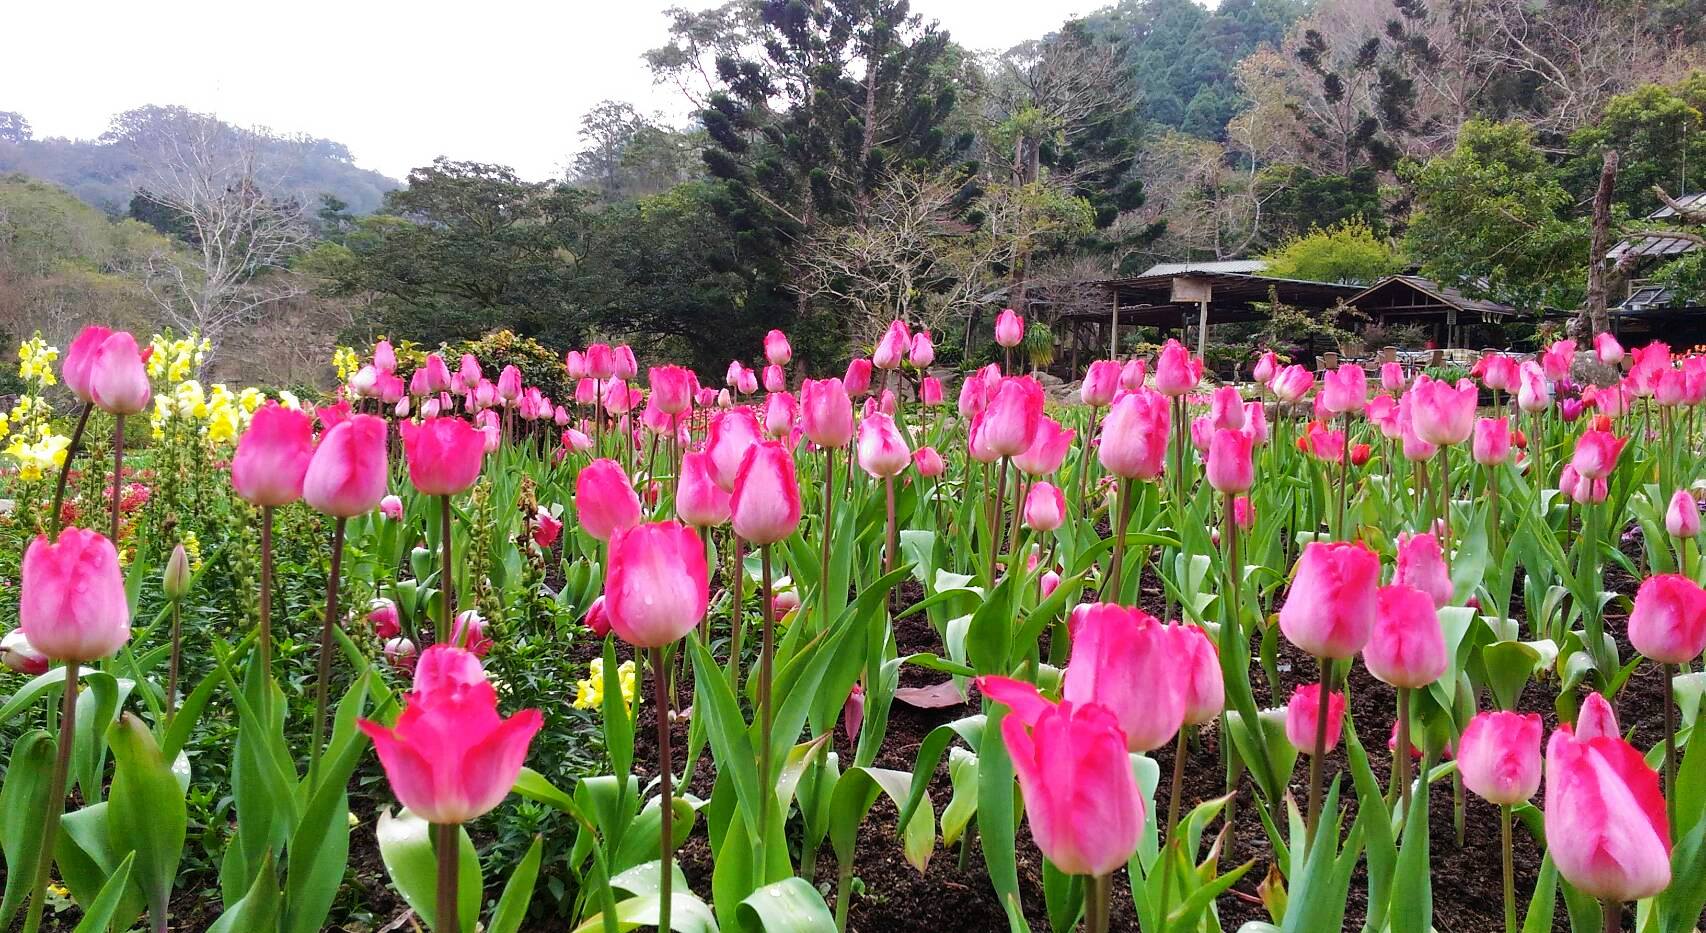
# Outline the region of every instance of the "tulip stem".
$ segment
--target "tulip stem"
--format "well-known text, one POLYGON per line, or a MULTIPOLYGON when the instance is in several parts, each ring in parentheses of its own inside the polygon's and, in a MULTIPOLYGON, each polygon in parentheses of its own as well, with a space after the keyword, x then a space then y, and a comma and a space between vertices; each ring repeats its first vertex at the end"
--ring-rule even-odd
POLYGON ((326 608, 320 639, 316 692, 316 706, 311 739, 308 785, 311 791, 316 785, 329 696, 329 683, 331 675, 331 645, 338 609, 338 594, 347 518, 339 517, 335 521, 332 542, 331 561, 327 584, 326 608))
POLYGON ((653 671, 659 764, 661 832, 660 837, 660 877, 658 930, 667 932, 670 928, 672 873, 672 829, 673 813, 671 745, 669 714, 671 699, 665 683, 663 649, 654 646, 650 649, 653 671))
POLYGON ((1085 928, 1088 933, 1108 933, 1110 922, 1111 875, 1091 876, 1088 882, 1088 888, 1086 898, 1086 921, 1085 928))
POLYGON ((1504 900, 1504 917, 1506 933, 1516 933, 1514 869, 1512 846, 1512 807, 1508 804, 1499 806, 1501 833, 1504 900))
POLYGON ((435 930, 439 933, 460 933, 458 884, 459 880, 459 851, 458 826, 454 824, 435 824, 432 826, 437 867, 436 905, 435 930))
POLYGON ((744 578, 743 550, 744 542, 738 535, 730 533, 733 542, 730 585, 732 590, 730 619, 729 664, 728 674, 731 691, 738 696, 740 692, 740 674, 745 630, 742 595, 744 578))
POLYGON ((165 700, 165 723, 169 729, 175 714, 175 702, 180 671, 181 653, 181 600, 174 598, 171 602, 172 623, 171 628, 171 648, 169 657, 168 676, 165 700))
POLYGON ((1309 785, 1307 802, 1306 839, 1312 847, 1318 821, 1321 804, 1323 769, 1323 759, 1325 755, 1331 692, 1332 660, 1323 656, 1319 659, 1320 671, 1319 696, 1315 740, 1309 768, 1309 785))
POLYGON ((264 724, 271 722, 272 691, 270 683, 272 648, 270 615, 272 606, 273 542, 274 506, 262 506, 260 548, 260 591, 258 613, 258 650, 262 675, 270 681, 262 696, 262 716, 264 724))
POLYGON ((1170 906, 1172 866, 1171 849, 1174 842, 1181 806, 1182 786, 1187 740, 1185 727, 1180 727, 1176 738, 1169 796, 1168 813, 1160 856, 1156 865, 1162 873, 1162 884, 1157 915, 1164 930, 1166 924, 1166 917, 1170 906))
POLYGON ((1092 463, 1092 442, 1096 436, 1098 408, 1092 405, 1087 430, 1083 437, 1078 472, 1078 507, 1083 515, 1088 516, 1089 511, 1086 499, 1087 493, 1087 481, 1092 463))
POLYGON ((831 529, 833 522, 834 448, 824 447, 824 458, 823 526, 821 530, 821 550, 819 574, 820 631, 827 631, 830 624, 828 590, 831 577, 829 570, 831 529))
POLYGON ((1351 433, 1351 423, 1350 414, 1347 410, 1342 416, 1342 436, 1340 463, 1340 475, 1337 520, 1337 533, 1342 540, 1351 540, 1345 529, 1345 522, 1350 485, 1348 481, 1348 473, 1351 451, 1350 437, 1351 433))
POLYGON ((454 567, 452 560, 453 515, 451 497, 447 494, 441 497, 441 520, 440 525, 441 547, 441 576, 440 583, 442 610, 439 629, 434 640, 441 644, 447 643, 451 637, 455 607, 454 567))
POLYGON ((1000 553, 1003 547, 1003 538, 1005 527, 1005 503, 1008 466, 1008 458, 1002 457, 998 473, 996 493, 991 502, 992 506, 990 551, 988 558, 988 569, 989 585, 992 591, 997 582, 996 570, 1000 553))
POLYGON ((1120 603, 1120 589, 1126 539, 1132 505, 1131 500, 1134 488, 1134 480, 1123 477, 1120 482, 1121 488, 1116 504, 1118 510, 1112 560, 1109 577, 1109 601, 1120 603))
POLYGON ((763 620, 758 692, 760 740, 759 757, 759 777, 761 790, 768 788, 762 795, 758 831, 759 877, 767 877, 767 864, 765 854, 771 811, 775 807, 773 779, 771 775, 772 757, 772 745, 774 638, 773 588, 770 544, 761 546, 761 561, 763 590, 762 601, 763 620))
POLYGON ((75 736, 77 692, 80 661, 68 660, 64 667, 64 687, 60 729, 57 739, 56 757, 50 779, 47 798, 48 808, 42 815, 40 841, 33 888, 23 928, 24 933, 37 933, 42 921, 46 891, 51 875, 54 848, 60 820, 63 815, 70 759, 75 736))
POLYGON ((55 491, 49 518, 51 533, 50 538, 55 541, 62 526, 62 506, 69 473, 80 447, 93 407, 92 403, 84 402, 56 481, 55 491))
POLYGON ((1410 759, 1411 740, 1410 725, 1410 690, 1405 687, 1397 687, 1395 692, 1397 697, 1397 728, 1394 753, 1399 791, 1399 799, 1402 807, 1401 812, 1408 814, 1411 796, 1410 759))
POLYGON ((1602 933, 1620 933, 1621 927, 1621 902, 1608 899, 1603 902, 1602 933))
POLYGON ((110 538, 115 548, 119 548, 120 514, 124 444, 124 414, 116 414, 114 436, 114 463, 113 484, 110 496, 111 507, 110 528, 110 538))
POLYGON ((1676 840, 1678 832, 1677 805, 1677 786, 1676 709, 1674 699, 1674 680, 1676 673, 1676 665, 1667 663, 1662 665, 1666 690, 1664 701, 1664 725, 1665 743, 1664 774, 1665 778, 1664 791, 1670 837, 1676 840))

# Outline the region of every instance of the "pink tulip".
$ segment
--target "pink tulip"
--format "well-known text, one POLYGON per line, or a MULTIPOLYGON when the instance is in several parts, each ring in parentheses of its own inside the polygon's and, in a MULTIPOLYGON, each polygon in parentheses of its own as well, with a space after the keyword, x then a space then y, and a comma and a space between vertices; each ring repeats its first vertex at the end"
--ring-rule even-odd
POLYGON ((544 721, 538 709, 523 710, 506 720, 498 716, 496 693, 472 653, 447 645, 433 645, 419 656, 413 690, 405 695, 404 709, 391 729, 361 718, 357 725, 371 739, 397 799, 415 815, 438 825, 465 823, 495 808, 512 789, 532 740, 544 721))
POLYGON ((794 427, 797 413, 797 404, 793 395, 784 391, 776 391, 766 397, 764 427, 766 435, 772 438, 785 438, 794 427))
POLYGON ((663 647, 687 635, 704 617, 708 603, 708 571, 704 546, 696 532, 672 521, 639 525, 618 533, 611 546, 610 565, 603 606, 611 627, 619 637, 638 648, 663 647))
POLYGON ((886 478, 895 476, 902 472, 911 460, 911 455, 905 440, 889 415, 878 412, 867 416, 860 424, 858 433, 857 458, 860 467, 873 477, 886 478))
POLYGON ((944 400, 944 388, 939 378, 932 376, 927 376, 920 381, 920 399, 924 405, 932 407, 943 405, 944 400))
POLYGON ((1494 353, 1481 357, 1471 370, 1471 375, 1478 377, 1490 389, 1497 391, 1511 391, 1517 384, 1518 378, 1517 363, 1506 355, 1494 353))
POLYGON ((1523 362, 1517 369, 1517 405, 1523 412, 1534 413, 1543 411, 1551 406, 1553 391, 1552 387, 1540 365, 1532 360, 1523 362))
POLYGON ((339 423, 324 433, 309 462, 302 483, 303 498, 310 506, 323 513, 342 518, 354 517, 374 510, 387 491, 388 476, 387 447, 388 428, 382 418, 358 413, 339 423))
POLYGON ((1570 378, 1577 344, 1574 340, 1565 339, 1554 342, 1542 352, 1540 360, 1543 371, 1548 380, 1555 383, 1570 378))
POLYGON ((1210 441, 1206 469, 1206 477, 1210 487, 1223 494, 1233 494, 1247 492, 1254 483, 1253 450, 1253 438, 1243 431, 1222 429, 1214 432, 1210 441))
POLYGON ((457 614, 452 630, 449 644, 456 646, 480 658, 485 657, 494 643, 486 633, 486 620, 475 609, 467 609, 457 614))
POLYGON ((1280 629, 1291 642, 1315 657, 1341 659, 1353 657, 1367 642, 1377 614, 1376 593, 1380 567, 1378 558, 1360 543, 1314 541, 1306 546, 1294 570, 1292 584, 1279 614, 1280 629))
POLYGON ((1394 582, 1416 589, 1429 596, 1435 608, 1449 605, 1454 594, 1454 587, 1437 537, 1433 532, 1416 533, 1400 532, 1397 539, 1397 554, 1394 582))
POLYGON ((107 335, 95 349, 89 360, 86 375, 91 400, 96 407, 114 415, 132 415, 145 411, 152 397, 152 390, 138 346, 133 336, 126 331, 116 331, 107 335))
MULTIPOLYGON (((1032 837, 1047 860, 1063 873, 1096 876, 1106 875, 1127 864, 1137 848, 1145 825, 1145 806, 1129 761, 1117 718, 1100 704, 1050 703, 1039 699, 1015 710, 1001 721, 1001 733, 1019 782, 1032 837)), ((979 688, 994 678, 979 678, 979 688)))
POLYGON ((1253 366, 1252 373, 1253 380, 1263 385, 1269 384, 1280 367, 1278 356, 1272 351, 1265 351, 1253 366))
POLYGON ((905 323, 898 319, 891 322, 872 354, 871 362, 877 369, 890 370, 898 368, 904 360, 910 349, 911 335, 905 323))
POLYGON ((679 415, 690 411, 693 401, 693 385, 692 372, 684 367, 672 366, 653 367, 648 371, 653 400, 660 410, 670 415, 679 415))
POLYGON ((763 371, 763 384, 766 391, 770 393, 779 393, 785 391, 787 386, 787 379, 786 372, 781 365, 771 364, 765 367, 763 371))
POLYGON ((1093 408, 1105 407, 1110 404, 1119 388, 1120 365, 1116 361, 1106 360, 1098 360, 1090 364, 1080 387, 1080 398, 1083 403, 1093 408))
POLYGON ((499 397, 507 403, 512 403, 520 397, 522 390, 522 377, 519 368, 511 364, 503 367, 497 382, 497 390, 499 397))
POLYGON ((1441 380, 1435 380, 1424 373, 1417 377, 1415 384, 1405 396, 1404 406, 1409 409, 1413 428, 1422 439, 1434 445, 1445 446, 1460 443, 1469 438, 1473 430, 1478 392, 1474 384, 1467 379, 1461 379, 1453 386, 1441 380))
POLYGON ((1153 480, 1160 476, 1164 468, 1171 427, 1171 418, 1168 399, 1149 389, 1126 393, 1115 400, 1101 429, 1098 458, 1102 466, 1112 474, 1128 479, 1153 480))
POLYGON ((1402 365, 1396 362, 1386 362, 1380 366, 1380 375, 1382 388, 1390 392, 1397 393, 1406 389, 1407 381, 1404 375, 1402 365))
POLYGON ((1368 384, 1365 372, 1359 365, 1345 364, 1323 374, 1321 398, 1326 409, 1333 414, 1342 414, 1361 411, 1366 404, 1368 396, 1368 384))
POLYGON ((982 412, 985 444, 1000 456, 1012 457, 1023 453, 1030 448, 1036 437, 1043 414, 1045 399, 1041 386, 1035 379, 1028 377, 1013 377, 1002 380, 982 412))
MULTIPOLYGON (((1308 684, 1299 687, 1294 691, 1286 707, 1285 731, 1288 741, 1302 754, 1313 755, 1319 725, 1321 684, 1308 684)), ((1340 738, 1345 707, 1344 695, 1332 690, 1328 700, 1328 721, 1326 725, 1325 750, 1330 751, 1336 747, 1340 738)))
POLYGON ((1141 359, 1131 359, 1120 368, 1119 387, 1125 391, 1135 392, 1143 388, 1148 374, 1147 362, 1141 359))
POLYGON ((1032 444, 1023 452, 1013 458, 1014 467, 1031 476, 1050 476, 1058 470, 1071 448, 1077 432, 1062 426, 1052 418, 1044 415, 1039 420, 1032 444))
POLYGON ((1332 463, 1340 463, 1345 455, 1345 435, 1343 431, 1332 430, 1320 421, 1310 421, 1298 441, 1300 449, 1319 460, 1332 463))
POLYGON ((1415 462, 1429 461, 1438 451, 1438 447, 1422 438, 1415 432, 1407 409, 1400 407, 1399 420, 1401 454, 1408 460, 1415 462))
POLYGON ((801 500, 793 459, 787 448, 777 442, 772 441, 751 446, 746 454, 735 479, 731 503, 731 522, 735 533, 751 544, 761 546, 781 541, 793 533, 799 524, 801 513, 801 500))
POLYGON ((614 378, 622 380, 633 380, 638 374, 638 362, 632 349, 629 345, 623 344, 612 347, 612 369, 611 374, 614 378))
POLYGON ((534 541, 540 548, 548 550, 556 543, 563 529, 563 522, 542 506, 536 509, 532 524, 532 537, 534 541))
POLYGON ((854 423, 851 401, 842 381, 833 377, 822 380, 805 380, 801 390, 801 419, 804 432, 813 443, 825 448, 845 447, 853 437, 854 423))
POLYGON ((1195 389, 1202 379, 1204 366, 1201 360, 1193 357, 1189 351, 1175 339, 1168 339, 1157 361, 1155 387, 1161 394, 1172 397, 1183 395, 1195 389))
POLYGON ((397 495, 387 495, 381 499, 379 506, 380 514, 386 519, 392 521, 399 520, 403 514, 403 502, 397 495))
POLYGON ((1577 440, 1575 450, 1570 464, 1581 478, 1600 480, 1609 477, 1627 440, 1604 430, 1588 430, 1577 440))
POLYGON ((1690 663, 1706 649, 1706 590, 1685 575, 1672 573, 1652 575, 1638 589, 1628 621, 1628 636, 1631 643, 1640 653, 1662 664, 1681 665, 1690 663))
POLYGON ((452 387, 458 387, 465 390, 474 388, 484 379, 483 370, 477 358, 473 353, 464 353, 459 360, 459 367, 452 380, 452 387))
POLYGON ((1010 349, 1019 345, 1023 339, 1025 327, 1024 319, 1011 308, 1006 308, 1001 311, 996 320, 995 327, 995 340, 1000 346, 1010 349))
POLYGON ((1193 447, 1206 458, 1214 432, 1214 428, 1210 416, 1203 415, 1190 420, 1189 435, 1193 447))
POLYGON ((1376 395, 1369 400, 1364 410, 1364 417, 1381 430, 1383 438, 1394 439, 1401 436, 1400 413, 1401 406, 1398 400, 1389 395, 1376 395))
POLYGON ((726 491, 731 492, 735 489, 737 474, 748 451, 762 440, 762 433, 752 412, 745 408, 732 408, 711 417, 706 449, 715 468, 714 475, 718 485, 726 491))
POLYGON ((1251 401, 1244 404, 1244 425, 1243 430, 1251 437, 1253 445, 1257 447, 1265 446, 1269 440, 1270 432, 1265 405, 1259 401, 1251 401))
POLYGON ((432 353, 427 356, 424 366, 426 373, 425 379, 427 394, 443 392, 449 389, 451 385, 451 378, 449 370, 442 356, 436 353, 432 353))
POLYGON ((1210 396, 1211 420, 1216 429, 1240 431, 1245 425, 1246 409, 1237 388, 1229 385, 1216 388, 1210 396))
POLYGON ((431 495, 455 495, 473 486, 480 473, 484 452, 484 436, 473 425, 459 418, 439 417, 418 423, 403 422, 399 427, 411 482, 420 493, 431 495))
POLYGON ((1495 805, 1512 806, 1526 802, 1538 791, 1541 780, 1541 743, 1543 724, 1539 714, 1499 711, 1478 713, 1471 719, 1457 744, 1456 757, 1464 786, 1477 795, 1495 805))
POLYGON ((1251 528, 1255 519, 1255 508, 1247 496, 1239 496, 1235 498, 1233 506, 1234 522, 1239 529, 1247 531, 1251 528))
POLYGON ((1098 602, 1081 613, 1071 634, 1072 645, 1062 693, 1064 700, 1077 704, 1098 704, 1111 710, 1118 719, 1130 751, 1143 753, 1169 743, 1182 725, 1185 709, 1185 669, 1179 662, 1173 629, 1138 609, 1098 602))
POLYGON ((1315 378, 1311 372, 1299 364, 1292 364, 1281 369, 1274 377, 1270 385, 1276 396, 1283 402, 1294 403, 1304 398, 1314 388, 1315 378))
POLYGON ((601 639, 610 633, 611 627, 609 616, 605 609, 606 599, 605 595, 600 595, 592 602, 583 618, 583 623, 592 633, 596 637, 601 639))
POLYGON ((957 410, 962 418, 969 420, 982 413, 987 403, 987 393, 983 381, 974 377, 969 377, 962 380, 957 401, 957 410))
POLYGON ((718 526, 730 520, 731 496, 715 483, 715 465, 708 452, 694 451, 684 454, 676 499, 677 514, 681 521, 689 526, 702 528, 718 526))
POLYGON ((1045 533, 1057 530, 1064 522, 1066 514, 1066 506, 1063 491, 1049 482, 1037 482, 1030 487, 1025 499, 1023 511, 1023 519, 1026 526, 1036 531, 1045 533))
POLYGON ((1621 362, 1625 354, 1624 349, 1612 334, 1605 332, 1601 332, 1594 337, 1593 344, 1596 357, 1600 363, 1607 365, 1615 365, 1621 362))
POLYGON ((1395 687, 1408 688, 1424 687, 1439 679, 1447 669, 1448 660, 1441 627, 1436 614, 1434 601, 1427 593, 1401 583, 1380 588, 1377 598, 1377 617, 1368 642, 1363 651, 1364 663, 1375 678, 1395 687))
POLYGON ((615 363, 614 352, 611 346, 605 343, 596 343, 587 347, 585 357, 587 376, 598 381, 609 379, 614 375, 615 363))
POLYGON ((1183 725, 1199 725, 1215 720, 1225 707, 1223 678, 1217 648, 1204 631, 1193 625, 1180 624, 1172 626, 1175 662, 1182 668, 1185 683, 1183 725))
POLYGON ((1698 504, 1693 495, 1688 490, 1678 490, 1670 500, 1665 517, 1665 527, 1669 534, 1679 539, 1697 537, 1700 532, 1700 512, 1698 504))
POLYGON ((643 516, 638 496, 619 463, 610 458, 598 458, 588 464, 577 474, 574 504, 579 524, 597 540, 610 543, 615 534, 639 524, 643 516))
POLYGON ((565 355, 565 374, 568 381, 575 382, 587 377, 587 367, 585 355, 580 350, 569 350, 565 355))
POLYGON ((68 388, 84 403, 93 403, 92 380, 94 359, 100 347, 113 332, 99 325, 89 325, 82 329, 70 345, 62 369, 62 378, 68 388))
POLYGON ((842 381, 845 392, 850 396, 859 396, 869 392, 871 383, 873 366, 871 359, 857 358, 850 361, 842 381))
POLYGON ((1482 466, 1494 466, 1503 464, 1509 460, 1511 452, 1511 434, 1508 418, 1481 418, 1476 421, 1471 448, 1473 459, 1482 466))
POLYGON ((387 662, 394 670, 402 672, 414 672, 418 663, 418 649, 413 641, 400 635, 396 635, 383 642, 381 651, 387 662))
POLYGON ((111 655, 130 638, 130 613, 116 549, 108 538, 96 532, 74 527, 65 528, 55 543, 42 534, 32 540, 23 557, 18 613, 19 629, 35 650, 55 660, 90 662, 111 655))
POLYGON ((21 629, 15 629, 0 639, 0 661, 10 670, 32 676, 38 676, 47 672, 50 667, 50 659, 31 644, 21 629))
MULTIPOLYGON (((1640 752, 1613 732, 1606 734, 1579 721, 1577 731, 1564 724, 1554 731, 1546 747, 1544 819, 1547 850, 1562 877, 1579 891, 1591 897, 1613 901, 1635 900, 1655 895, 1669 887, 1671 847, 1665 805, 1656 772, 1646 764, 1640 752)), ((1589 707, 1605 701, 1592 693, 1583 706, 1583 720, 1589 719, 1589 707)), ((1608 707, 1596 718, 1606 718, 1608 707)))
POLYGON ((239 439, 231 464, 232 486, 239 496, 253 505, 279 507, 295 501, 302 496, 304 478, 314 451, 312 418, 304 412, 285 408, 274 401, 270 401, 254 412, 249 425, 239 439))
POLYGON ((763 341, 763 347, 767 362, 778 367, 788 365, 792 358, 792 351, 790 342, 784 332, 778 329, 772 329, 766 335, 763 341))
POLYGON ((920 330, 913 335, 909 350, 907 362, 911 366, 918 369, 926 369, 934 363, 935 357, 935 352, 931 333, 926 330, 920 330))

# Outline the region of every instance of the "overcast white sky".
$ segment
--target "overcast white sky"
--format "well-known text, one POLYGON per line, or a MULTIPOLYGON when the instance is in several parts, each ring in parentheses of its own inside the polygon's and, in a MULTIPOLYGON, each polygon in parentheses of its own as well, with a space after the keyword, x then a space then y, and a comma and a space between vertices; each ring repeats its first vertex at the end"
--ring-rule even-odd
MULTIPOLYGON (((554 175, 574 150, 580 117, 601 99, 627 99, 646 111, 683 111, 675 89, 653 85, 639 55, 665 42, 668 6, 714 7, 708 0, 479 0, 472 2, 365 0, 157 0, 22 2, 6 10, 6 53, 0 56, 0 110, 19 111, 31 122, 37 136, 95 137, 113 114, 143 104, 180 104, 239 123, 329 138, 348 144, 359 164, 399 178, 438 155, 509 164, 530 179, 554 175)), ((913 10, 940 21, 959 42, 976 49, 1001 48, 1042 35, 1072 15, 1104 6, 1110 0, 913 0, 913 10)))

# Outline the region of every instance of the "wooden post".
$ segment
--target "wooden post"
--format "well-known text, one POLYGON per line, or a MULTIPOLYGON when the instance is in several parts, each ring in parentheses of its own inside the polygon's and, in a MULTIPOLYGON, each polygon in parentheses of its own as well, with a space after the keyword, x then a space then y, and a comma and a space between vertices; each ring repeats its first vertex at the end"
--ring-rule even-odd
POLYGON ((1113 296, 1109 343, 1110 343, 1109 359, 1115 360, 1119 358, 1117 342, 1118 338, 1119 316, 1119 300, 1117 286, 1111 289, 1113 296))
POLYGON ((1198 324, 1197 355, 1199 359, 1204 359, 1206 348, 1206 339, 1208 331, 1208 319, 1209 303, 1206 297, 1198 302, 1199 306, 1198 324))

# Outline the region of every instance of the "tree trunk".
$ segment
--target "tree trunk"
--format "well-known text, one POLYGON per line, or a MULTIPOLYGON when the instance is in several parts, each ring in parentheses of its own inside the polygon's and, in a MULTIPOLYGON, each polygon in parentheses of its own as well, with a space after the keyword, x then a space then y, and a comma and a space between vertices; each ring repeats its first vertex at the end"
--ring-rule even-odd
POLYGON ((1603 155, 1602 174, 1593 200, 1586 302, 1578 320, 1584 340, 1609 330, 1605 258, 1609 245, 1612 197, 1619 163, 1619 155, 1616 149, 1606 149, 1603 155))

